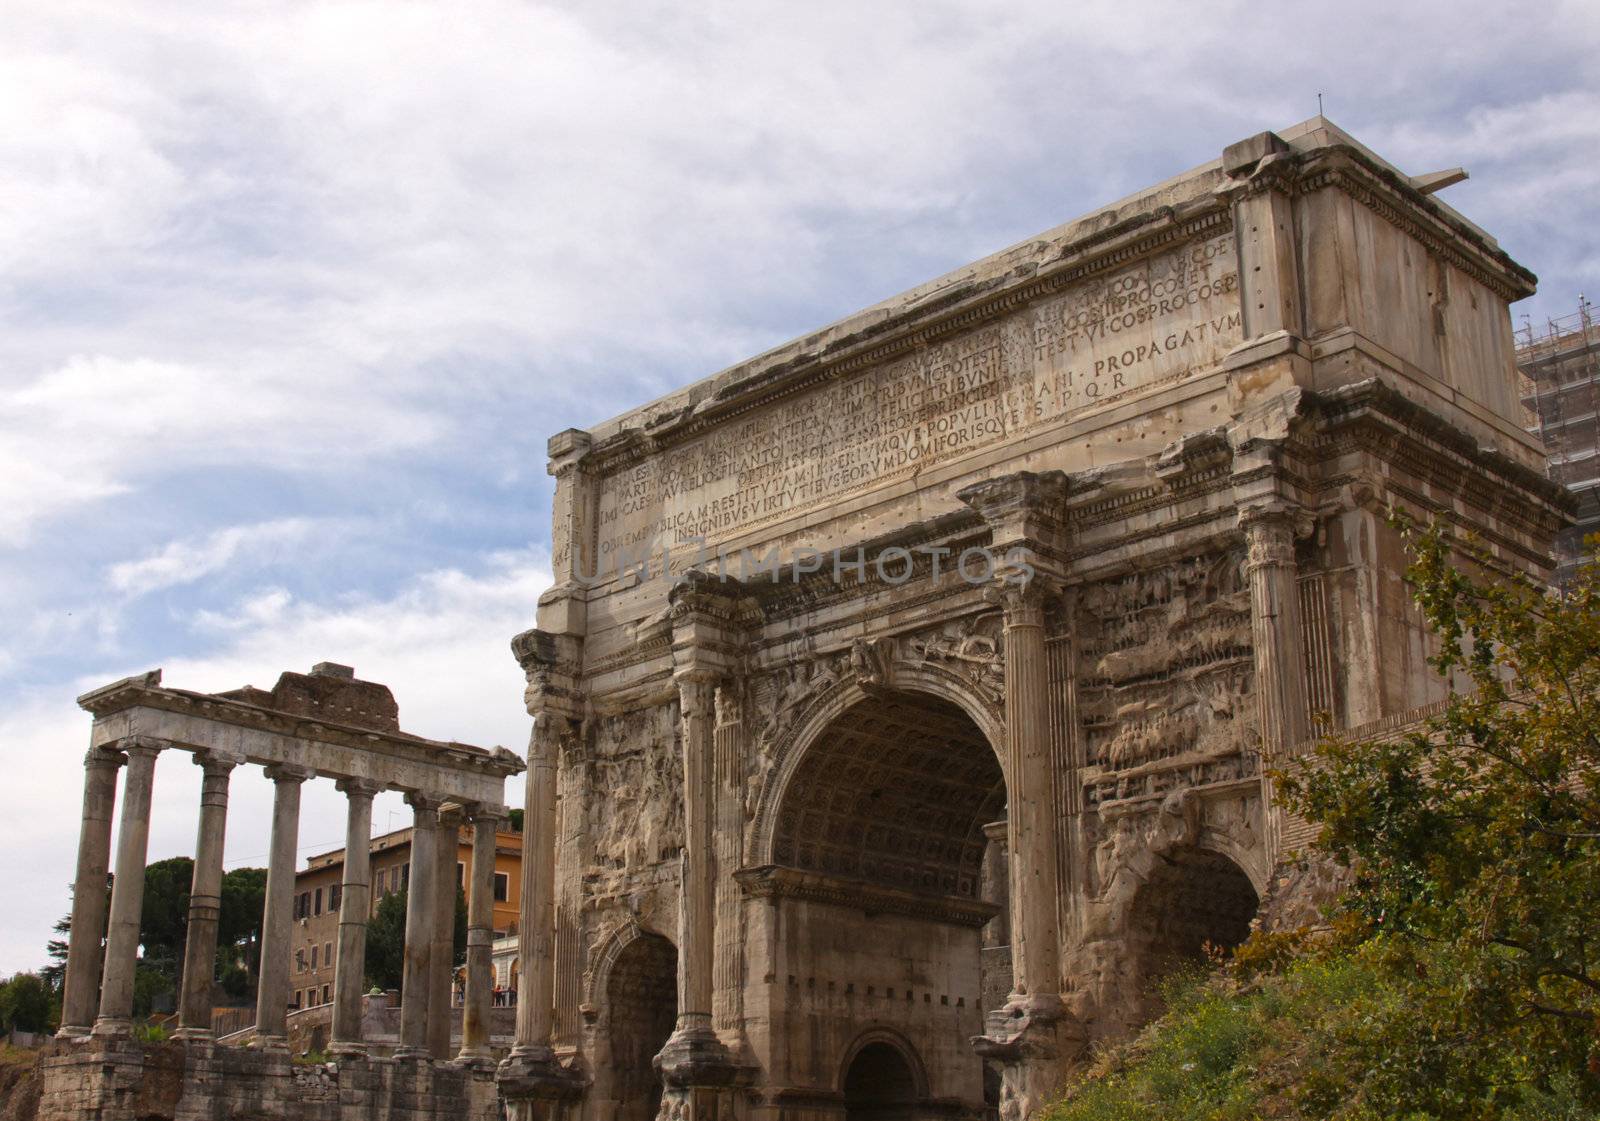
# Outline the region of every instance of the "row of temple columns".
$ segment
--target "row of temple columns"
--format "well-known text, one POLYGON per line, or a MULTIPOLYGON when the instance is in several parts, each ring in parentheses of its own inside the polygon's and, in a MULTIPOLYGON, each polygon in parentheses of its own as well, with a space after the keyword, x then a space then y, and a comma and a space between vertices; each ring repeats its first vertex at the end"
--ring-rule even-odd
MULTIPOLYGON (((84 800, 63 1001, 61 1037, 125 1037, 133 1031, 134 990, 156 758, 166 744, 136 736, 113 747, 92 748, 86 759, 84 800), (108 914, 106 883, 112 864, 111 844, 118 771, 127 766, 108 914)), ((468 886, 467 978, 459 1059, 491 1060, 493 882, 497 831, 506 814, 502 806, 459 807, 419 792, 406 795, 414 816, 407 908, 400 1057, 450 1059, 457 847, 461 824, 468 820, 474 830, 468 886)), ((198 750, 193 759, 204 770, 179 1003, 178 1039, 210 1040, 229 782, 238 759, 198 750)), ((301 791, 311 769, 278 765, 265 768, 275 787, 259 972, 255 1035, 262 1049, 285 1050, 301 791)), ((348 808, 340 907, 330 1051, 347 1055, 365 1052, 362 1023, 367 922, 371 912, 370 849, 373 797, 383 788, 372 782, 347 777, 337 782, 348 808)))

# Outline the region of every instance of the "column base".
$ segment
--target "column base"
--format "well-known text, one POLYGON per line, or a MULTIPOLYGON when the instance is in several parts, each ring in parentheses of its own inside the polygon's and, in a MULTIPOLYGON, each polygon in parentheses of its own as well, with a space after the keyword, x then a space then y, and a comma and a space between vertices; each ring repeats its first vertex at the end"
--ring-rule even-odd
POLYGON ((1013 995, 1005 1006, 987 1016, 986 1033, 971 1040, 979 1057, 996 1062, 1001 1068, 1001 1091, 1000 1114, 1003 1121, 1024 1121, 1055 1099, 1072 1064, 1082 1052, 1086 1037, 1081 1025, 1066 1012, 1058 994, 1013 995))
POLYGON ((431 1060, 433 1056, 431 1051, 426 1045, 408 1045, 397 1048, 392 1055, 394 1059, 402 1062, 426 1060, 431 1060))
POLYGON ((736 1082, 744 1069, 736 1060, 727 1047, 709 1026, 694 1025, 676 1030, 653 1061, 653 1065, 669 1086, 711 1088, 728 1086, 736 1082))
POLYGON ((171 1039, 192 1042, 212 1042, 215 1037, 213 1029, 206 1027, 181 1027, 172 1034, 171 1039))
POLYGON ((454 1061, 473 1067, 483 1067, 496 1065, 491 1048, 485 1047, 464 1048, 457 1053, 454 1061))
POLYGON ((118 1017, 100 1017, 95 1023, 90 1033, 93 1037, 117 1039, 131 1037, 133 1033, 133 1025, 131 1019, 118 1017))
POLYGON ((586 1085, 586 1080, 581 1073, 561 1063, 549 1045, 518 1044, 497 1069, 496 1078, 504 1098, 550 1102, 570 1100, 578 1096, 586 1085))
POLYGON ((92 1035, 93 1025, 69 1025, 63 1024, 55 1034, 54 1038, 64 1040, 86 1039, 92 1035))
POLYGON ((286 1036, 273 1035, 258 1035, 252 1044, 254 1049, 268 1053, 280 1053, 287 1054, 289 1049, 286 1036))
POLYGON ((368 1046, 365 1042, 355 1041, 335 1041, 329 1044, 328 1054, 342 1058, 350 1058, 365 1057, 368 1053, 368 1046))

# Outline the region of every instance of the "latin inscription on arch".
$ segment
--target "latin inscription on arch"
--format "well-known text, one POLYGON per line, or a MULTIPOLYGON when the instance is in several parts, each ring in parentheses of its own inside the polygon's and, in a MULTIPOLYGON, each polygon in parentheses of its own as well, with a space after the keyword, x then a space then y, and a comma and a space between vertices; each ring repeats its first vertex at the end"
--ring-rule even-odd
POLYGON ((1213 366, 1241 337, 1237 266, 1232 232, 1206 238, 1087 282, 999 321, 737 420, 601 479, 598 514, 598 558, 601 571, 703 538, 710 546, 740 531, 869 489, 1123 397, 1213 366))

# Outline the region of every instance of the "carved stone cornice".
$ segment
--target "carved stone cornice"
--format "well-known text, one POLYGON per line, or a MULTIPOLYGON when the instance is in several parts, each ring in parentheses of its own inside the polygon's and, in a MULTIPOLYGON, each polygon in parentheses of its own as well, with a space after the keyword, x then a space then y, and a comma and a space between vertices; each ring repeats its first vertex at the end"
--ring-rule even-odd
MULTIPOLYGON (((674 584, 668 595, 668 612, 672 626, 671 646, 675 678, 681 682, 698 681, 708 685, 738 672, 745 658, 750 634, 761 615, 736 579, 691 569, 674 584)), ((709 691, 704 701, 709 715, 711 701, 709 691)))
POLYGON ((547 711, 575 718, 582 711, 582 697, 577 683, 581 670, 581 639, 534 628, 516 635, 511 641, 511 650, 525 673, 526 685, 524 698, 527 711, 534 716, 547 711))
POLYGON ((1224 152, 1224 170, 1230 177, 1217 190, 1217 198, 1230 201, 1274 190, 1294 197, 1334 187, 1426 247, 1429 254, 1446 261, 1511 303, 1533 293, 1537 279, 1479 230, 1437 200, 1419 191, 1407 178, 1352 144, 1334 143, 1308 151, 1294 149, 1270 132, 1232 145, 1224 152))
POLYGON ((1068 548, 1066 502, 1072 487, 1068 476, 1062 471, 1035 472, 1023 471, 970 484, 957 492, 957 497, 980 516, 990 529, 993 549, 1002 553, 1014 549, 1025 549, 1053 559, 1063 556, 1068 548))
POLYGON ((547 469, 550 475, 559 477, 567 475, 586 466, 584 460, 592 445, 592 436, 586 431, 570 427, 550 437, 547 443, 548 464, 547 469))
POLYGON ((747 897, 757 899, 793 899, 852 908, 871 914, 899 914, 949 925, 980 928, 1001 911, 995 904, 949 896, 927 895, 858 880, 841 878, 774 865, 764 865, 739 870, 733 875, 747 897))

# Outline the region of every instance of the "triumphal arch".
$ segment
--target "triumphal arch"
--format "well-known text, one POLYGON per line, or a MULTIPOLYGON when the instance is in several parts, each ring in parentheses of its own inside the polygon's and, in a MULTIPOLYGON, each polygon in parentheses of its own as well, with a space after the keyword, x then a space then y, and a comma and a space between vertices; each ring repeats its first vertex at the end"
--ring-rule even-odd
POLYGON ((515 638, 535 727, 529 756, 522 1022, 501 1086, 518 1115, 610 1120, 1025 1116, 1048 1096, 1090 1042, 1130 1030, 1153 1012, 1151 981, 1176 960, 1240 941, 1265 901, 1301 886, 1283 860, 1307 831, 1272 807, 1264 763, 1305 748, 1319 727, 1380 728, 1410 721, 1440 698, 1401 576, 1405 560, 1391 510, 1448 519, 1486 563, 1542 572, 1563 505, 1520 418, 1507 303, 1532 292, 1533 277, 1433 193, 1450 175, 1407 176, 1320 118, 1227 147, 1222 158, 597 426, 553 436, 555 586, 539 602, 538 627, 515 638))

